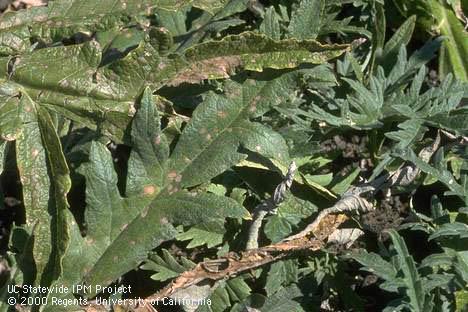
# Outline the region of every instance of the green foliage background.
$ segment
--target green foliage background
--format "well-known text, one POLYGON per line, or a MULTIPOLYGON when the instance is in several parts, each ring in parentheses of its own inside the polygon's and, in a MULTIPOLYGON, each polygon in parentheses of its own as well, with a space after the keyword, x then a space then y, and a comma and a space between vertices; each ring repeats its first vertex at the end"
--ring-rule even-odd
MULTIPOLYGON (((377 219, 397 217, 391 222, 364 222, 370 216, 355 216, 348 226, 365 229, 365 234, 348 249, 330 246, 320 252, 299 254, 216 284, 204 294, 213 305, 196 307, 196 311, 244 311, 247 307, 265 311, 367 311, 462 311, 467 308, 468 258, 468 156, 467 63, 466 2, 442 0, 421 1, 227 0, 54 0, 43 6, 2 14, 0 27, 0 211, 11 220, 3 226, 9 229, 8 247, 1 251, 6 270, 0 281, 0 311, 15 309, 7 304, 8 285, 128 285, 142 278, 145 290, 131 296, 144 296, 155 292, 172 279, 204 260, 244 250, 252 208, 270 196, 293 160, 299 167, 292 188, 275 215, 269 215, 260 234, 260 245, 278 242, 304 228, 320 211, 336 202, 349 188, 410 163, 421 171, 416 180, 373 198, 377 219), (441 135, 442 144, 428 163, 418 153, 441 135), (387 208, 396 197, 404 203, 387 208)), ((79 306, 34 305, 32 311, 81 310, 79 306)), ((94 298, 98 293, 62 294, 63 299, 94 298)))

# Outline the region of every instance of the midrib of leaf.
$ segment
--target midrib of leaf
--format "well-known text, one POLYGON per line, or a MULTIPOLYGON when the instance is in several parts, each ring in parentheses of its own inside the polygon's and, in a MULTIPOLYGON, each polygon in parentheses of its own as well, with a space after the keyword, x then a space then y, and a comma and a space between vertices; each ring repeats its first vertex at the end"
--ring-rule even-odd
POLYGON ((92 164, 88 164, 81 169, 86 177, 87 181, 86 201, 87 207, 85 214, 88 224, 89 229, 91 232, 89 236, 96 241, 96 245, 99 249, 107 247, 110 243, 118 234, 122 225, 122 220, 125 216, 124 211, 127 206, 123 199, 120 195, 117 186, 117 176, 112 167, 108 165, 110 155, 102 153, 102 150, 96 146, 92 146, 97 152, 91 151, 93 159, 90 160, 94 163, 101 163, 105 171, 95 171, 92 164), (110 221, 105 224, 97 222, 91 216, 96 214, 98 208, 100 213, 106 212, 110 221), (107 206, 108 209, 102 209, 99 204, 107 206), (97 188, 104 189, 104 191, 96 192, 97 188), (105 237, 106 241, 100 241, 100 237, 105 237), (101 235, 101 232, 106 232, 108 235, 101 235), (105 196, 105 200, 102 200, 101 196, 105 196), (106 175, 110 172, 110 176, 106 175))
MULTIPOLYGON (((243 92, 242 98, 246 100, 241 101, 241 105, 229 111, 231 118, 226 125, 206 147, 205 146, 191 159, 196 159, 210 147, 214 144, 218 144, 220 139, 227 130, 234 128, 234 124, 241 122, 242 116, 247 108, 251 103, 252 99, 246 97, 246 96, 243 92)), ((161 187, 161 191, 152 199, 151 203, 147 203, 139 210, 148 209, 151 211, 155 209, 156 202, 160 205, 164 206, 164 202, 170 200, 172 201, 172 205, 179 202, 178 206, 192 206, 198 204, 197 202, 184 198, 171 196, 168 187, 170 185, 170 181, 166 179, 161 187)), ((109 256, 107 253, 101 253, 95 263, 99 264, 107 261, 109 256)), ((134 223, 141 221, 138 214, 126 227, 133 228, 134 223)), ((176 168, 178 173, 185 172, 190 165, 186 165, 182 167, 176 168)), ((123 232, 121 232, 111 244, 110 246, 113 246, 115 242, 123 232)), ((170 159, 174 159, 178 154, 174 152, 170 159)), ((176 219, 183 224, 185 223, 183 218, 176 219)), ((86 275, 91 278, 91 281, 97 281, 90 275, 86 275)), ((211 102, 206 104, 209 105, 213 103, 211 102)), ((202 208, 201 205, 197 210, 202 208)), ((226 101, 230 101, 227 98, 226 101)))
MULTIPOLYGON (((219 132, 219 134, 215 136, 215 139, 213 139, 212 144, 207 145, 202 149, 196 155, 193 159, 190 159, 190 163, 186 164, 188 165, 182 167, 180 171, 176 168, 172 168, 179 171, 179 173, 183 173, 189 167, 193 164, 193 162, 209 148, 217 142, 229 129, 234 129, 233 125, 239 122, 241 119, 242 114, 245 113, 245 109, 249 106, 248 105, 246 106, 240 107, 236 114, 235 118, 233 118, 232 122, 229 123, 229 125, 219 132)), ((166 178, 165 182, 166 181, 164 185, 164 189, 170 184, 168 180, 166 178)), ((169 160, 173 159, 171 157, 169 160)))
POLYGON ((326 1, 320 0, 306 0, 301 2, 292 14, 291 20, 288 29, 289 32, 292 37, 300 39, 315 39, 318 35, 322 26, 324 13, 326 8, 326 1))
MULTIPOLYGON (((159 196, 148 205, 143 207, 146 211, 144 216, 139 214, 129 223, 125 227, 106 249, 100 253, 97 259, 91 263, 91 271, 87 272, 82 281, 88 285, 107 285, 120 276, 133 268, 143 261, 150 250, 163 242, 174 238, 177 233, 172 224, 191 225, 213 219, 223 219, 227 217, 246 217, 246 209, 239 210, 240 205, 231 200, 212 194, 197 195, 192 197, 185 192, 179 192, 173 195, 159 196), (207 210, 215 207, 219 209, 216 214, 208 214, 207 210), (152 227, 152 230, 143 230, 147 227, 152 227), (129 245, 132 239, 134 244, 129 245), (212 206, 218 201, 218 205, 212 206), (119 263, 115 264, 118 259, 119 263)), ((91 297, 94 294, 86 294, 91 297)))
POLYGON ((62 150, 61 143, 49 114, 39 106, 26 94, 22 94, 21 101, 24 106, 23 118, 25 121, 24 130, 17 142, 17 161, 23 187, 23 198, 25 206, 27 219, 26 221, 29 228, 34 227, 34 243, 33 250, 37 273, 37 281, 42 286, 48 286, 60 275, 62 268, 62 258, 68 245, 68 230, 66 212, 68 208, 67 195, 71 185, 68 168, 62 150))
MULTIPOLYGON (((115 102, 133 101, 141 92, 145 84, 149 84, 155 89, 159 88, 187 64, 179 56, 169 59, 160 56, 147 37, 140 45, 123 58, 104 66, 100 66, 102 50, 98 42, 92 41, 77 45, 54 47, 42 49, 18 57, 11 73, 6 72, 7 64, 12 58, 8 57, 1 58, 0 63, 5 64, 0 70, 3 77, 29 89, 32 94, 36 94, 43 101, 45 97, 52 104, 66 102, 69 97, 71 101, 87 100, 115 102), (48 61, 54 58, 54 62, 48 61)), ((107 105, 110 109, 112 106, 109 102, 107 105)))
MULTIPOLYGON (((192 159, 190 159, 190 163, 189 163, 180 170, 179 173, 182 173, 193 164, 194 161, 215 143, 219 141, 222 137, 229 129, 233 129, 232 125, 238 122, 239 122, 241 114, 244 112, 245 107, 241 107, 237 113, 235 120, 234 118, 230 124, 229 122, 229 126, 220 131, 218 135, 216 135, 211 144, 206 145, 203 149, 201 149, 199 153, 192 159)), ((169 184, 169 182, 166 178, 166 183, 163 188, 166 188, 169 184)))
MULTIPOLYGON (((77 75, 75 79, 89 78, 85 81, 81 81, 80 85, 77 85, 77 81, 71 81, 76 85, 62 87, 60 84, 68 78, 76 75, 85 71, 92 71, 94 75, 98 70, 98 65, 101 59, 100 55, 101 51, 97 42, 88 42, 83 44, 71 46, 47 48, 46 50, 39 50, 23 57, 18 58, 19 63, 8 76, 17 84, 40 92, 45 90, 59 93, 63 95, 86 98, 90 96, 98 100, 119 100, 119 96, 114 93, 96 93, 96 89, 100 86, 91 82, 89 79, 92 75, 86 76, 77 75), (55 84, 56 74, 51 71, 47 62, 53 56, 52 69, 59 70, 57 65, 60 64, 70 71, 67 76, 63 77, 55 84), (42 75, 35 77, 34 73, 39 71, 42 75), (74 65, 76 69, 69 69, 70 65, 74 65), (73 63, 69 64, 72 57, 73 63), (86 82, 85 89, 82 87, 86 82)), ((8 73, 1 73, 5 75, 8 73)))
POLYGON ((171 156, 171 162, 168 171, 177 174, 180 178, 182 187, 193 186, 202 182, 206 179, 211 178, 232 166, 247 156, 237 152, 237 148, 241 144, 248 149, 255 151, 266 157, 271 158, 288 159, 287 150, 284 140, 268 128, 258 123, 249 122, 249 118, 257 111, 257 106, 262 113, 271 103, 266 103, 276 95, 272 90, 272 95, 263 94, 254 86, 250 85, 254 82, 249 80, 242 84, 232 83, 226 85, 225 95, 210 94, 194 113, 191 120, 184 130, 171 156), (210 170, 198 171, 196 178, 193 173, 189 168, 199 168, 202 164, 202 155, 216 162, 219 166, 210 170), (203 128, 210 133, 200 135, 203 128), (205 142, 206 134, 210 134, 209 142, 205 142), (224 114, 224 117, 217 117, 214 113, 224 114), (202 142, 193 143, 189 140, 199 140, 202 142), (216 151, 212 147, 219 147, 216 151), (228 142, 220 142, 224 139, 228 142), (208 149, 212 149, 208 154, 208 149))
MULTIPOLYGON (((90 162, 82 169, 87 178, 87 183, 97 179, 99 185, 105 183, 105 191, 100 190, 101 196, 107 197, 106 209, 98 206, 101 203, 100 198, 93 198, 93 202, 86 203, 94 207, 92 212, 88 206, 86 217, 88 223, 92 215, 93 223, 89 224, 89 233, 87 237, 88 241, 84 239, 80 241, 79 247, 90 256, 86 262, 83 267, 79 268, 81 275, 72 277, 72 283, 78 283, 80 278, 84 278, 82 274, 93 268, 100 261, 106 256, 106 250, 115 243, 121 234, 126 230, 121 228, 125 220, 131 220, 125 227, 129 226, 138 219, 138 217, 142 210, 151 205, 154 200, 150 202, 139 201, 138 198, 124 198, 120 196, 117 186, 117 177, 115 171, 112 171, 108 177, 108 172, 98 172, 107 175, 103 177, 94 176, 93 166, 90 162), (99 210, 103 210, 107 212, 105 219, 111 221, 106 224, 101 224, 94 214, 99 210), (141 205, 140 209, 130 209, 137 207, 139 202, 141 205)), ((110 162, 112 157, 108 153, 102 154, 104 147, 95 146, 95 150, 99 152, 94 153, 94 164, 101 163, 106 166, 105 170, 114 170, 110 162)), ((90 191, 93 195, 96 191, 96 189, 90 191)), ((68 284, 71 281, 65 280, 68 284)), ((89 193, 86 197, 89 198, 89 193)))
MULTIPOLYGON (((184 225, 191 224, 205 215, 200 215, 207 207, 206 201, 210 196, 188 197, 186 193, 179 192, 175 194, 158 192, 155 197, 142 200, 139 195, 128 198, 123 198, 119 195, 106 203, 107 208, 100 207, 108 213, 104 215, 95 215, 93 222, 89 222, 89 237, 93 243, 85 248, 94 255, 92 260, 83 264, 85 284, 108 284, 117 277, 117 273, 122 274, 143 259, 142 257, 149 249, 149 244, 153 248, 156 243, 154 235, 162 241, 174 236, 172 225, 174 222, 184 225), (106 225, 99 225, 99 218, 104 218, 107 222, 109 227, 116 231, 102 235, 92 230, 106 225), (150 219, 154 227, 151 233, 147 233, 145 238, 134 232, 149 225, 150 219), (120 265, 107 270, 108 261, 115 261, 115 256, 121 261, 120 265), (128 244, 130 251, 122 251, 122 244, 128 244), (182 210, 172 209, 175 207, 186 207, 182 210), (123 210, 134 212, 127 215, 123 210), (133 249, 129 244, 133 239, 133 249), (167 220, 162 223, 158 224, 163 219, 167 220), (129 252, 135 253, 130 256, 129 252), (108 216, 111 212, 113 216, 108 216)), ((88 182, 103 180, 108 190, 104 193, 104 197, 110 194, 118 194, 115 173, 109 173, 113 168, 109 152, 102 146, 95 145, 91 164, 85 167, 88 182), (102 167, 97 175, 93 175, 95 166, 102 167)), ((218 217, 235 214, 237 218, 241 216, 237 206, 235 212, 233 204, 228 201, 212 198, 212 202, 221 201, 225 206, 220 208, 218 217)), ((93 205, 95 211, 99 208, 100 198, 102 190, 102 182, 95 186, 89 185, 92 197, 88 204, 93 205)), ((85 218, 90 220, 92 212, 88 209, 90 215, 85 218)), ((152 93, 147 89, 146 97, 152 93)), ((75 275, 74 282, 78 282, 75 275)), ((162 187, 167 188, 167 183, 162 187)))
MULTIPOLYGON (((155 166, 157 166, 158 171, 162 174, 163 174, 164 170, 165 169, 161 163, 161 162, 158 161, 152 164, 155 166)), ((150 128, 149 127, 150 122, 149 121, 151 120, 149 114, 149 110, 145 111, 145 120, 147 121, 146 124, 146 129, 150 128)), ((159 127, 159 124, 158 125, 159 127)))
POLYGON ((26 224, 29 229, 34 228, 34 240, 33 253, 37 271, 39 276, 46 271, 46 267, 52 252, 51 238, 52 234, 50 231, 51 223, 47 209, 47 197, 50 186, 50 182, 44 171, 46 167, 46 158, 44 149, 41 145, 40 130, 35 114, 36 109, 32 101, 28 101, 28 97, 23 97, 20 102, 27 102, 24 107, 30 112, 24 113, 29 122, 24 125, 23 131, 16 142, 16 155, 19 174, 23 189, 23 196, 22 200, 25 206, 26 224))
POLYGON ((66 213, 69 207, 67 197, 68 192, 70 191, 71 185, 70 173, 65 158, 60 140, 49 114, 45 109, 38 107, 37 115, 40 128, 41 137, 44 145, 50 172, 51 182, 52 202, 48 205, 53 205, 54 215, 52 219, 51 229, 52 235, 52 259, 48 264, 49 275, 41 277, 41 284, 49 285, 60 276, 62 269, 62 259, 68 246, 69 240, 68 219, 66 213))
MULTIPOLYGON (((154 97, 150 89, 146 88, 140 100, 140 106, 132 121, 130 133, 133 149, 128 160, 126 188, 125 192, 127 197, 137 194, 145 193, 144 186, 148 187, 157 193, 159 190, 152 188, 155 186, 160 188, 164 180, 167 159, 169 156, 169 145, 166 137, 162 131, 161 126, 161 119, 158 108, 158 102, 163 101, 160 97, 154 97)), ((148 188, 146 192, 148 195, 148 188)))

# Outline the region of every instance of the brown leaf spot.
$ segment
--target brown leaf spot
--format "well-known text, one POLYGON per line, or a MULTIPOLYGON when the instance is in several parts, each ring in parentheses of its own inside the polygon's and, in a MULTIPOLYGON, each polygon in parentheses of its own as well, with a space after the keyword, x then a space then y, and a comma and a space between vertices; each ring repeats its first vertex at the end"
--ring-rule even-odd
POLYGON ((38 156, 39 152, 39 150, 37 149, 33 149, 31 153, 32 157, 34 158, 38 156))
POLYGON ((231 87, 226 87, 225 89, 225 93, 227 97, 233 99, 237 98, 241 96, 242 92, 241 88, 237 87, 238 86, 235 86, 231 87))
POLYGON ((122 231, 124 231, 128 226, 128 224, 124 224, 120 229, 122 231))
POLYGON ((169 82, 168 86, 177 86, 183 83, 193 83, 191 84, 199 83, 207 79, 216 79, 227 78, 235 72, 236 68, 242 65, 241 59, 235 55, 231 57, 218 57, 194 63, 187 69, 179 74, 176 78, 169 82))
POLYGON ((128 107, 129 107, 128 114, 128 116, 134 116, 136 112, 136 109, 134 104, 132 103, 130 103, 128 107))
POLYGON ((172 171, 168 173, 167 177, 172 180, 176 178, 177 177, 177 173, 176 171, 172 171))
POLYGON ((255 112, 256 110, 257 103, 261 100, 261 96, 257 96, 252 100, 249 110, 251 112, 255 112))
POLYGON ((154 142, 157 146, 158 145, 161 143, 161 139, 160 135, 157 135, 154 140, 154 142))
POLYGON ((261 96, 257 95, 254 99, 253 98, 252 105, 256 105, 261 99, 261 96))
POLYGON ((153 195, 156 191, 156 187, 152 185, 148 185, 146 186, 145 186, 143 190, 143 194, 146 196, 153 195))
POLYGON ((221 118, 225 118, 227 116, 226 112, 222 111, 219 111, 217 114, 217 116, 221 118))
MULTIPOLYGON (((46 15, 39 15, 35 17, 34 20, 39 22, 43 22, 47 20, 48 20, 49 17, 46 15)), ((59 23, 56 24, 59 25, 59 23)))
POLYGON ((62 80, 59 82, 59 86, 64 87, 62 88, 67 88, 69 86, 69 82, 66 80, 62 80))

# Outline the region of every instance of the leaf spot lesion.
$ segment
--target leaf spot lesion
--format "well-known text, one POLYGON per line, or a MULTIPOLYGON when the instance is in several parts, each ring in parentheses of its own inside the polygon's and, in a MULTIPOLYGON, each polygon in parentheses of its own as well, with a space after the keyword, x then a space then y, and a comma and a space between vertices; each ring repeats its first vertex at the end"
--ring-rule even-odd
POLYGON ((156 187, 152 185, 148 185, 144 187, 143 192, 144 195, 147 196, 153 195, 156 191, 156 187))
POLYGON ((161 136, 159 135, 157 135, 154 140, 154 142, 157 146, 158 145, 161 143, 161 136))
POLYGON ((199 134, 203 135, 203 134, 207 133, 207 129, 203 127, 203 129, 202 127, 199 131, 199 134))
POLYGON ((33 149, 31 153, 32 157, 35 158, 38 156, 39 152, 39 150, 37 149, 33 149))
POLYGON ((174 171, 170 171, 167 175, 167 178, 171 180, 173 180, 177 177, 177 173, 174 169, 174 171))
POLYGON ((171 184, 169 184, 167 188, 169 194, 171 194, 175 193, 179 191, 179 187, 178 189, 175 185, 171 184))

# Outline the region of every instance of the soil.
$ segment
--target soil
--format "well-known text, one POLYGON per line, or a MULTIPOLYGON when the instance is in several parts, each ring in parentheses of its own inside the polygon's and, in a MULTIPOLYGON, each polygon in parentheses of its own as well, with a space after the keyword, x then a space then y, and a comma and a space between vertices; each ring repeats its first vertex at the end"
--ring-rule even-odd
POLYGON ((339 155, 332 165, 333 166, 332 171, 343 176, 347 174, 357 167, 361 168, 361 176, 368 176, 373 168, 372 160, 370 159, 368 149, 367 151, 368 137, 357 134, 355 134, 348 137, 341 135, 336 135, 332 138, 324 141, 320 144, 322 152, 327 153, 339 153, 339 155))
MULTIPOLYGON (((358 220, 362 228, 365 232, 365 235, 354 243, 351 249, 363 248, 369 251, 378 252, 378 246, 379 242, 387 242, 389 238, 385 231, 389 229, 396 228, 403 223, 408 214, 409 206, 409 196, 398 194, 385 194, 379 193, 376 197, 376 209, 368 213, 359 216, 358 220)), ((368 138, 358 134, 352 134, 349 136, 337 135, 321 143, 322 151, 326 153, 338 153, 338 156, 332 164, 332 171, 344 176, 359 166, 361 170, 361 177, 366 178, 371 175, 374 165, 367 149, 368 143, 368 138)), ((385 306, 387 302, 393 299, 392 295, 380 289, 377 284, 378 279, 376 275, 363 272, 351 261, 347 263, 350 267, 348 274, 357 278, 353 286, 355 291, 359 297, 365 300, 365 311, 381 311, 385 306)), ((339 253, 345 250, 344 246, 339 246, 335 251, 339 253)), ((339 309, 339 304, 333 308, 339 309)))
MULTIPOLYGON (((367 148, 369 139, 367 137, 357 134, 353 134, 348 137, 341 135, 336 135, 332 138, 321 142, 321 150, 326 153, 339 153, 339 155, 332 164, 331 172, 338 172, 339 175, 344 176, 359 166, 361 172, 360 176, 365 178, 370 176, 374 167, 367 148)), ((388 196, 381 194, 377 199, 376 210, 362 216, 362 221, 366 229, 375 233, 379 233, 386 229, 394 228, 401 224, 403 220, 407 215, 408 202, 409 198, 405 198, 400 195, 392 195, 388 196)))

